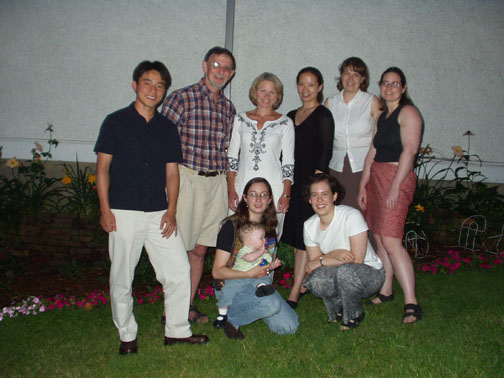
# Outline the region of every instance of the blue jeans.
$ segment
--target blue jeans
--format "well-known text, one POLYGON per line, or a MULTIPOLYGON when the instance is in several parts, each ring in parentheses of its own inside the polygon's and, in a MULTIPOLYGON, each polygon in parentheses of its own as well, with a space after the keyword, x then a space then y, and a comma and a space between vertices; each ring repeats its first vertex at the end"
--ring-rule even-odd
MULTIPOLYGON (((229 307, 232 303, 234 298, 238 292, 242 290, 242 279, 237 279, 233 280, 227 280, 221 290, 215 291, 218 301, 217 306, 220 308, 225 307, 229 307)), ((272 279, 268 275, 261 278, 255 279, 255 287, 261 283, 267 285, 272 283, 272 279)))
MULTIPOLYGON (((256 287, 258 283, 271 283, 271 277, 264 277, 257 279, 239 279, 226 281, 225 287, 230 284, 229 288, 225 295, 228 298, 234 291, 234 296, 228 310, 228 320, 235 328, 252 323, 257 320, 263 319, 272 332, 279 334, 291 334, 295 333, 299 325, 297 314, 285 301, 276 290, 273 295, 258 298, 255 294, 256 287)), ((216 291, 216 295, 220 305, 222 291, 216 291)))

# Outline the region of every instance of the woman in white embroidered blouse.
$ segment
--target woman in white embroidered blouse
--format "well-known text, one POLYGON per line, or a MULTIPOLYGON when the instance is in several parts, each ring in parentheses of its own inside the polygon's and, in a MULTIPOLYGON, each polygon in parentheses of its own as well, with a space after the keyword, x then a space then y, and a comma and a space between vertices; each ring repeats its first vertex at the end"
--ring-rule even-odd
POLYGON ((359 57, 349 57, 341 64, 337 87, 340 92, 329 97, 324 104, 332 113, 335 125, 334 134, 333 152, 332 159, 329 164, 330 172, 345 187, 346 197, 341 203, 358 209, 357 196, 365 158, 372 140, 374 124, 380 114, 378 97, 366 92, 369 85, 369 73, 366 65, 359 57))
POLYGON ((230 213, 235 212, 239 199, 238 193, 242 193, 245 185, 249 180, 255 177, 263 177, 270 182, 273 192, 273 199, 277 209, 278 226, 277 233, 279 240, 282 232, 284 216, 288 208, 293 179, 294 157, 294 129, 292 121, 287 117, 275 111, 281 103, 283 96, 283 86, 278 77, 271 73, 265 72, 258 76, 253 82, 249 92, 249 97, 256 108, 250 111, 237 114, 234 120, 232 135, 228 152, 230 167, 228 174, 228 192, 230 213))

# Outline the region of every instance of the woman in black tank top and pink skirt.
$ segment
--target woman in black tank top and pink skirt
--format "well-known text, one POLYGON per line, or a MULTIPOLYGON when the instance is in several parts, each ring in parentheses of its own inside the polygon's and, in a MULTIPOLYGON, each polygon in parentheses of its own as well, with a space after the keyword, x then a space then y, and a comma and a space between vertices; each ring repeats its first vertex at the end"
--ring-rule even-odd
POLYGON ((407 95, 406 79, 403 72, 397 67, 390 67, 382 74, 380 82, 380 98, 383 112, 378 119, 371 146, 366 158, 357 201, 364 212, 366 221, 377 242, 377 253, 386 268, 386 280, 376 297, 370 303, 377 304, 393 300, 392 282, 395 275, 403 291, 405 301, 403 323, 412 323, 422 319, 422 312, 417 300, 415 290, 415 276, 412 262, 408 253, 402 244, 402 240, 408 209, 413 200, 417 179, 413 166, 419 148, 423 130, 422 116, 407 95))

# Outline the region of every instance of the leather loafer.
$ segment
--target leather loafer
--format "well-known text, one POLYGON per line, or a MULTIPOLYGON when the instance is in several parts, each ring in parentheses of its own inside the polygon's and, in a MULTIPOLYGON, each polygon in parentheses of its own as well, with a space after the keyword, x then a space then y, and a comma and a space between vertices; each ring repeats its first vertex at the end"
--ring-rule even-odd
POLYGON ((119 350, 119 354, 121 355, 136 354, 137 352, 137 339, 133 339, 135 340, 129 342, 125 342, 121 341, 119 350))
POLYGON ((209 341, 209 340, 208 336, 204 335, 202 335, 194 334, 190 336, 185 338, 178 338, 164 337, 164 345, 171 345, 179 343, 201 344, 203 344, 209 341))
POLYGON ((241 332, 239 328, 238 329, 234 327, 231 323, 227 322, 224 325, 224 331, 227 337, 231 339, 242 340, 245 338, 244 334, 241 332))

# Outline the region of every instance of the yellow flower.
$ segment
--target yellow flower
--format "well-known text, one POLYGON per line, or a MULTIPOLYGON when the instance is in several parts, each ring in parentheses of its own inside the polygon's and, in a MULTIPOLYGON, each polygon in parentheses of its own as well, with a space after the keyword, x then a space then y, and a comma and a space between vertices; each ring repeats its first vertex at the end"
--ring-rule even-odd
POLYGON ((10 168, 15 168, 20 166, 22 164, 14 157, 12 158, 7 160, 6 162, 6 166, 10 168))
POLYGON ((94 174, 90 174, 88 177, 87 183, 88 182, 90 184, 94 184, 96 181, 96 175, 94 174))
POLYGON ((424 213, 424 208, 421 204, 417 204, 415 207, 416 211, 419 212, 424 213))
POLYGON ((72 178, 68 176, 66 176, 61 180, 65 185, 69 185, 72 182, 72 178))
POLYGON ((41 152, 43 151, 43 147, 38 143, 40 142, 34 142, 34 144, 36 148, 37 151, 41 152))
POLYGON ((462 148, 459 146, 452 146, 452 149, 455 155, 459 157, 463 157, 464 156, 462 148))

